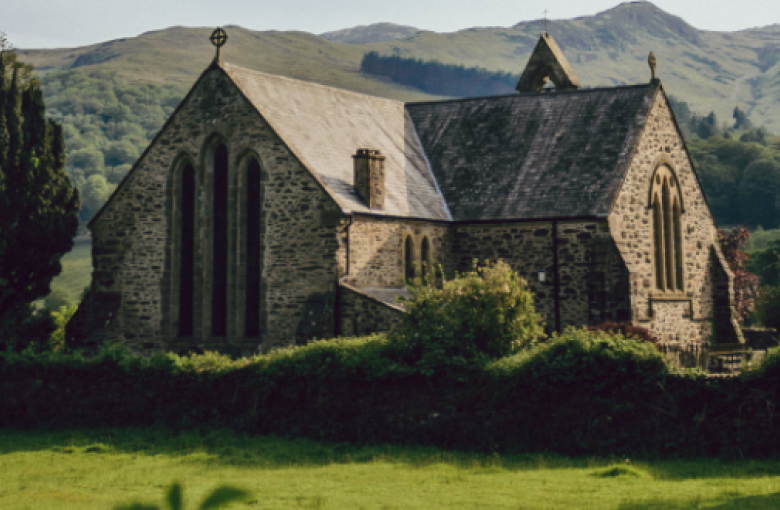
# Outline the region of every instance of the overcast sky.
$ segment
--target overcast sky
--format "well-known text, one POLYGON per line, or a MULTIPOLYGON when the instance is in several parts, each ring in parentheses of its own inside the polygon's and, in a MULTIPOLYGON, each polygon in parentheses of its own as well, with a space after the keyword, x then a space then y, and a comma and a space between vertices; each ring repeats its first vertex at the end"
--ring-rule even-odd
MULTIPOLYGON (((564 19, 596 13, 617 6, 618 0, 319 0, 32 0, 0 0, 0 31, 6 32, 11 42, 18 48, 79 46, 138 34, 175 25, 194 26, 213 26, 233 24, 256 30, 299 30, 318 33, 378 22, 392 22, 440 32, 448 32, 476 26, 509 26, 521 21, 540 19, 547 8, 550 19, 564 19)), ((701 29, 729 31, 780 23, 780 0, 654 0, 656 5, 701 29)))

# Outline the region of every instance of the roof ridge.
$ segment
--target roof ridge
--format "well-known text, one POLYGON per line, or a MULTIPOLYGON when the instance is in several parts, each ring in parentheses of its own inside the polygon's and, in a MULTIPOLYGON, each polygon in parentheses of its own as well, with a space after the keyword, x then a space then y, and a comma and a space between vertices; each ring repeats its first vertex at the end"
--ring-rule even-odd
POLYGON ((222 67, 228 74, 234 70, 241 71, 245 71, 252 74, 258 74, 275 80, 301 83, 314 88, 322 88, 331 90, 335 90, 348 95, 353 95, 372 98, 403 105, 405 102, 387 98, 382 96, 353 91, 348 89, 326 85, 312 81, 301 79, 270 73, 269 73, 225 62, 222 67))
POLYGON ((406 102, 404 106, 413 106, 431 104, 436 104, 462 102, 475 100, 498 99, 517 97, 529 97, 533 96, 544 97, 552 97, 560 95, 579 94, 583 94, 597 92, 636 89, 649 88, 651 83, 644 84, 624 85, 612 87, 600 87, 574 90, 543 92, 517 93, 513 93, 497 95, 477 96, 437 100, 413 102, 406 102))

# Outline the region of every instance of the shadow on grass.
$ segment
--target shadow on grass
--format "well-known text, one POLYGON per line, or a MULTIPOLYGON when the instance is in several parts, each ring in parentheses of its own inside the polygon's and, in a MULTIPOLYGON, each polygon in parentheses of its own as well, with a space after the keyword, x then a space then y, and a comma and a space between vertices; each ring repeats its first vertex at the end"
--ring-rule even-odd
POLYGON ((290 439, 268 436, 252 436, 227 430, 193 431, 177 431, 161 428, 125 428, 121 429, 83 429, 57 432, 0 430, 0 453, 50 451, 64 454, 81 453, 99 454, 164 455, 179 457, 184 461, 216 463, 225 465, 283 469, 294 467, 320 467, 325 465, 367 463, 379 461, 421 468, 441 464, 479 472, 548 470, 565 469, 592 469, 594 476, 607 476, 597 470, 611 470, 620 474, 628 470, 657 480, 674 481, 721 478, 746 479, 780 475, 780 461, 765 460, 725 461, 714 459, 685 460, 633 461, 629 469, 614 466, 625 466, 625 458, 574 458, 549 454, 498 455, 437 449, 433 447, 386 445, 356 445, 345 443, 327 443, 306 439, 290 439))
POLYGON ((617 510, 680 510, 694 508, 705 508, 719 510, 733 509, 746 510, 763 510, 780 508, 780 492, 767 495, 751 496, 737 496, 730 500, 724 503, 715 503, 709 502, 700 498, 695 498, 684 501, 656 500, 648 500, 637 502, 626 502, 621 504, 617 510))

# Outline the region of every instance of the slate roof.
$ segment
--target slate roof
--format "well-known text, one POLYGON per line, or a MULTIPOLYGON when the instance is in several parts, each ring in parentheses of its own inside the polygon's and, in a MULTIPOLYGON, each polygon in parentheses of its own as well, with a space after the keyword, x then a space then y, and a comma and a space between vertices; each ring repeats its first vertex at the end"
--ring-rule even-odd
POLYGON ((425 103, 409 103, 406 107, 414 123, 436 179, 454 220, 494 220, 592 216, 608 213, 627 169, 658 85, 652 84, 600 89, 522 94, 425 103))
POLYGON ((352 211, 442 220, 451 219, 426 160, 424 153, 403 103, 396 101, 260 72, 225 63, 222 67, 258 111, 305 166, 316 175, 345 210, 352 211), (384 211, 372 211, 356 195, 353 186, 353 156, 358 148, 378 149, 385 157, 386 198, 384 211))

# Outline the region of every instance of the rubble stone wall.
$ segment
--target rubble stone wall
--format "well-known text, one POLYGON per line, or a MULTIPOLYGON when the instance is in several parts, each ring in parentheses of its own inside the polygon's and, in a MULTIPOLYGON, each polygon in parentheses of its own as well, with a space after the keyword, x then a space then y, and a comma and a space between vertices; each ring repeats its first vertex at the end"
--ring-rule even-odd
POLYGON ((664 94, 658 93, 649 111, 646 125, 608 221, 618 249, 630 272, 631 297, 634 323, 648 328, 660 338, 662 346, 669 351, 690 351, 692 360, 697 357, 696 353, 709 342, 714 318, 727 316, 719 336, 725 343, 738 342, 741 336, 738 327, 730 318, 729 304, 733 295, 732 277, 723 260, 716 236, 716 226, 685 149, 684 143, 675 126, 669 104, 664 94), (684 277, 684 291, 675 296, 656 290, 653 264, 654 242, 652 212, 650 200, 651 185, 655 172, 662 164, 671 168, 682 192, 683 211, 681 216, 684 277), (726 304, 725 308, 714 306, 716 301, 726 304))
POLYGON ((247 354, 262 348, 304 342, 307 338, 329 336, 333 332, 332 313, 338 269, 339 234, 342 217, 337 205, 302 165, 221 70, 214 69, 206 73, 136 165, 92 227, 94 276, 91 294, 97 299, 104 295, 120 296, 118 311, 102 323, 89 325, 92 339, 123 339, 132 349, 213 349, 238 351, 247 354), (243 257, 244 229, 242 170, 250 157, 257 158, 262 170, 263 306, 265 330, 258 338, 243 338, 242 330, 244 312, 243 257), (219 142, 224 143, 229 153, 229 194, 228 333, 226 337, 210 338, 211 195, 213 147, 219 142), (181 161, 192 162, 196 172, 195 333, 192 338, 177 338, 178 301, 177 204, 177 169, 181 161))

